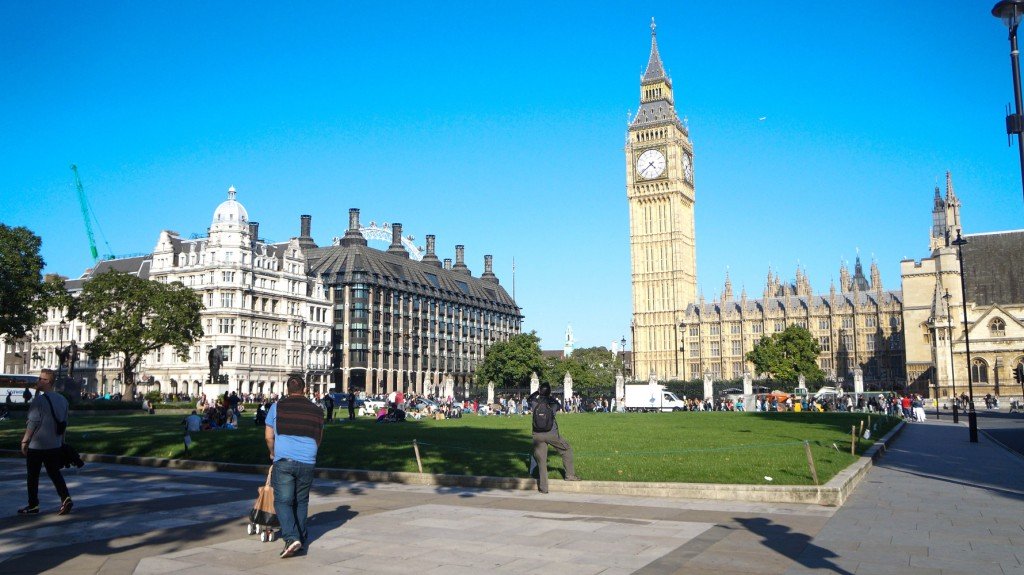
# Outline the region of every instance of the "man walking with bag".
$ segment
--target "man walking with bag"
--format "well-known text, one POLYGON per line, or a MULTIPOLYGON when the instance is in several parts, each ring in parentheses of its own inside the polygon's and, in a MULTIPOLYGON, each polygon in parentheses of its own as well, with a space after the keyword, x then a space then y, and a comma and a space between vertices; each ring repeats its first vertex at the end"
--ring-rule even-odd
POLYGON ((26 430, 21 441, 21 451, 26 457, 27 469, 28 505, 17 512, 21 515, 39 514, 38 486, 41 468, 45 466, 46 471, 61 500, 58 516, 70 513, 73 503, 61 472, 62 463, 61 448, 69 411, 67 400, 62 395, 52 392, 56 374, 50 369, 42 369, 39 375, 36 388, 38 392, 30 404, 27 420, 26 430))
POLYGON ((308 543, 306 524, 310 489, 312 484, 318 448, 321 443, 324 423, 324 415, 321 409, 306 398, 304 381, 299 375, 291 375, 287 382, 287 396, 271 406, 266 417, 265 438, 273 464, 271 478, 274 496, 274 505, 281 527, 281 534, 286 544, 280 558, 291 557, 303 549, 308 543))
POLYGON ((551 389, 549 384, 543 382, 536 392, 527 397, 532 414, 533 440, 533 459, 538 467, 538 484, 540 493, 548 493, 547 460, 548 445, 554 447, 562 457, 566 474, 565 481, 580 481, 574 472, 573 450, 570 444, 560 436, 555 418, 555 412, 563 408, 557 399, 551 397, 551 389))

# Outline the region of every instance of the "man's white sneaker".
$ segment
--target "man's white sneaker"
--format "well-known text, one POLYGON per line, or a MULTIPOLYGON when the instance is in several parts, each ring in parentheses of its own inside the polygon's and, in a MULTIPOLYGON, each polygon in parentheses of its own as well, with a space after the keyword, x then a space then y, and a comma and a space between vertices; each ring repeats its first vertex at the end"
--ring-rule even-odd
POLYGON ((302 549, 302 543, 299 541, 294 541, 287 545, 281 553, 279 557, 283 558, 293 557, 296 553, 302 549))

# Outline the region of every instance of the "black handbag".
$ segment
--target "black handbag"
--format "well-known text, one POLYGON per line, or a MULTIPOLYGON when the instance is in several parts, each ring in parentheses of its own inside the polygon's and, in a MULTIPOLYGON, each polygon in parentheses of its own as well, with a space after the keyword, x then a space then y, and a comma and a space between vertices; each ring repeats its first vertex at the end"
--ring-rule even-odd
POLYGON ((73 466, 81 469, 85 464, 80 455, 72 446, 65 441, 63 437, 68 425, 68 421, 58 421, 51 400, 44 392, 43 396, 48 402, 57 434, 61 436, 62 442, 60 456, 60 464, 62 468, 69 468, 73 466))

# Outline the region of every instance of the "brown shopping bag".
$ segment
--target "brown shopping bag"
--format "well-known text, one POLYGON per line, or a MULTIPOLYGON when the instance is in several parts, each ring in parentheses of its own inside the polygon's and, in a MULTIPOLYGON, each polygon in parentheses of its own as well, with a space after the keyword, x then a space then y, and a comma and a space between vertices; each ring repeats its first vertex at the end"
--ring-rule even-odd
POLYGON ((265 484, 257 489, 259 493, 254 506, 250 514, 250 520, 252 524, 269 527, 278 527, 279 523, 274 506, 274 497, 273 488, 271 484, 271 478, 273 470, 273 466, 270 467, 265 484))

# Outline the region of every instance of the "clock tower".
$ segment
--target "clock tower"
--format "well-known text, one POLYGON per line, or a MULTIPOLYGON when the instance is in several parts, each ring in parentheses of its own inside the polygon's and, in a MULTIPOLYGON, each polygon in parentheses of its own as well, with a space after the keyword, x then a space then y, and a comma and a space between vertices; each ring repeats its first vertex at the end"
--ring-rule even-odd
POLYGON ((629 206, 632 278, 634 379, 645 380, 653 373, 661 380, 682 379, 684 368, 680 343, 684 334, 678 333, 678 327, 687 305, 696 301, 696 265, 694 207, 693 150, 686 127, 676 115, 671 78, 666 75, 658 50, 655 22, 651 20, 651 50, 647 67, 640 81, 640 107, 629 125, 625 149, 626 165, 626 190, 629 206))

